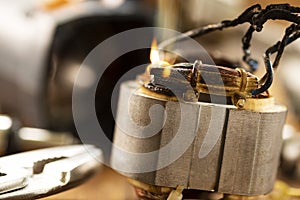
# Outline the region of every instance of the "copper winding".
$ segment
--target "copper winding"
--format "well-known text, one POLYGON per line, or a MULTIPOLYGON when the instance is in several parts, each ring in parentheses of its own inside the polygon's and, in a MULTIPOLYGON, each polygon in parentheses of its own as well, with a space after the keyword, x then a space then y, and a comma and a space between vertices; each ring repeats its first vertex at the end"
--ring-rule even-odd
MULTIPOLYGON (((234 105, 237 105, 239 99, 248 97, 252 97, 251 92, 259 87, 259 82, 257 77, 243 69, 237 68, 238 69, 233 69, 225 67, 203 64, 197 60, 195 64, 187 63, 181 63, 170 66, 167 67, 170 72, 167 77, 164 75, 165 67, 156 66, 150 68, 149 72, 154 78, 148 83, 144 85, 149 91, 162 95, 170 96, 175 96, 172 90, 167 87, 169 85, 177 85, 175 88, 179 91, 175 91, 176 96, 181 93, 185 96, 192 96, 190 92, 195 93, 194 96, 204 94, 231 97, 234 105), (197 68, 195 66, 197 62, 197 68)), ((242 107, 242 105, 237 107, 242 107)))
POLYGON ((239 73, 241 74, 241 81, 240 88, 240 92, 245 92, 247 84, 247 73, 244 69, 240 68, 235 69, 240 72, 239 73))

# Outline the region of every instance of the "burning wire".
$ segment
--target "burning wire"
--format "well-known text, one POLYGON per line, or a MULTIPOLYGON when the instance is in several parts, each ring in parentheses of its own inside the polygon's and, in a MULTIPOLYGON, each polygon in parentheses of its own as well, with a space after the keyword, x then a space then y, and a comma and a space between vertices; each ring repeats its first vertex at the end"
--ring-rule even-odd
POLYGON ((243 52, 244 54, 243 59, 249 67, 250 72, 256 71, 258 63, 255 59, 251 58, 251 53, 250 49, 252 36, 254 32, 259 32, 263 29, 263 25, 269 20, 284 20, 294 23, 286 29, 285 34, 281 41, 279 41, 274 45, 267 49, 264 55, 264 61, 266 72, 264 76, 259 80, 260 86, 259 88, 252 90, 252 95, 257 95, 267 91, 272 84, 273 80, 273 76, 274 70, 279 64, 280 59, 286 46, 296 40, 300 37, 300 8, 292 6, 288 4, 272 4, 268 6, 264 9, 262 9, 261 5, 257 4, 252 6, 247 9, 239 16, 233 20, 225 20, 219 23, 206 26, 191 30, 177 37, 171 38, 159 44, 159 49, 166 49, 170 44, 185 40, 190 37, 193 38, 199 37, 217 30, 222 30, 225 28, 234 27, 246 23, 251 24, 246 33, 242 39, 243 47, 243 52), (273 53, 277 53, 274 61, 272 63, 270 60, 270 55, 275 54, 273 53))

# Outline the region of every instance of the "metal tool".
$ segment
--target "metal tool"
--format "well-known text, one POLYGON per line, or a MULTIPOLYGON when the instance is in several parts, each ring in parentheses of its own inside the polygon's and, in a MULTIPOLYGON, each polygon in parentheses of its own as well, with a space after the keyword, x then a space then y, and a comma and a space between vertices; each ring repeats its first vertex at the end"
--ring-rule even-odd
POLYGON ((0 158, 0 199, 34 199, 47 196, 66 190, 79 184, 87 178, 101 166, 100 162, 102 158, 102 151, 99 149, 91 145, 70 145, 72 146, 56 147, 26 152, 0 158))

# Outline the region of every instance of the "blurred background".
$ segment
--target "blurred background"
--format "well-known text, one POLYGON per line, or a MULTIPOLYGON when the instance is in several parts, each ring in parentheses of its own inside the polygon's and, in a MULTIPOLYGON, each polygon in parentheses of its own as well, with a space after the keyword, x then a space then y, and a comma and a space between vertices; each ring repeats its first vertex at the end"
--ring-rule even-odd
MULTIPOLYGON (((177 30, 181 32, 212 23, 217 23, 225 19, 233 19, 249 6, 258 3, 264 7, 275 1, 232 0, 76 0, 0 0, 0 151, 1 155, 45 147, 79 143, 72 116, 72 92, 74 80, 81 64, 89 52, 100 43, 111 36, 126 30, 141 27, 157 26, 177 30)), ((292 140, 294 147, 289 149, 283 156, 283 160, 288 159, 294 161, 285 168, 286 173, 294 174, 296 167, 300 176, 300 144, 299 140, 300 102, 300 65, 300 40, 287 47, 276 74, 274 83, 270 91, 277 101, 286 105, 289 111, 284 134, 285 141, 292 140), (292 158, 287 158, 291 151, 297 155, 292 158)), ((150 49, 142 49, 125 54, 113 62, 105 72, 98 85, 95 102, 98 121, 108 137, 112 140, 114 123, 113 116, 115 110, 111 110, 111 98, 112 92, 119 78, 126 72, 136 66, 150 62, 149 57, 150 49)), ((247 26, 243 25, 236 28, 215 32, 199 39, 199 41, 214 58, 226 59, 236 63, 242 63, 242 45, 241 40, 247 26)), ((261 76, 264 72, 262 57, 265 50, 282 38, 288 23, 281 21, 270 21, 265 26, 262 32, 255 34, 252 44, 252 53, 258 60, 260 64, 257 75, 261 76)), ((116 180, 120 180, 120 188, 124 189, 119 193, 109 192, 109 181, 100 183, 94 180, 93 184, 100 184, 106 194, 108 199, 126 199, 119 196, 128 191, 121 178, 109 170, 105 176, 104 180, 112 180, 108 177, 117 176, 116 180)), ((93 78, 93 71, 86 71, 86 81, 80 87, 84 88, 89 86, 89 80, 93 78)), ((300 6, 300 2, 296 0, 280 1, 275 3, 289 3, 295 6, 300 6)), ((96 193, 100 191, 84 188, 81 192, 96 193)), ((79 192, 65 194, 65 198, 73 195, 78 197, 79 192)), ((119 46, 111 46, 112 49, 119 46)))

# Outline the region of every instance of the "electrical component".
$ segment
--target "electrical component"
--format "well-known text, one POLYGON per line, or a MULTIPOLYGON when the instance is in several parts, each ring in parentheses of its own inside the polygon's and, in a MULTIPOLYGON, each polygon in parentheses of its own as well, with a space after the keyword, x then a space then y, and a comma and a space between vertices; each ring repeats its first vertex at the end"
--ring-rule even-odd
POLYGON ((114 168, 129 177, 131 183, 138 188, 141 199, 182 199, 179 193, 182 189, 211 192, 223 194, 225 199, 253 198, 270 193, 274 187, 282 142, 282 130, 285 120, 287 109, 283 106, 275 103, 274 98, 267 92, 273 81, 273 69, 277 67, 282 54, 286 46, 300 37, 299 26, 299 16, 300 8, 291 6, 287 4, 276 4, 270 5, 263 9, 257 4, 245 10, 240 16, 233 20, 225 20, 218 24, 210 25, 189 31, 180 36, 162 42, 157 48, 165 54, 169 45, 186 39, 190 37, 196 37, 219 30, 248 22, 250 26, 242 40, 244 55, 243 59, 249 66, 237 68, 203 64, 200 60, 193 63, 178 63, 171 65, 164 61, 152 63, 139 81, 141 85, 136 82, 124 82, 121 88, 117 119, 111 163, 114 168), (270 19, 283 19, 294 23, 286 29, 283 39, 267 49, 264 55, 264 62, 266 69, 265 75, 260 79, 251 73, 257 69, 257 61, 251 58, 250 49, 250 42, 255 31, 260 32, 265 22, 270 19), (277 53, 274 62, 269 61, 272 53, 277 53))
POLYGON ((133 82, 127 82, 122 84, 118 109, 117 125, 115 131, 114 145, 126 151, 138 154, 158 151, 146 160, 142 155, 140 159, 132 160, 130 154, 126 157, 113 152, 112 161, 113 167, 117 169, 124 169, 124 165, 133 171, 141 171, 145 165, 155 165, 158 169, 151 172, 147 170, 143 173, 123 173, 130 178, 152 185, 175 188, 179 185, 185 188, 241 195, 262 195, 270 192, 276 179, 276 173, 279 162, 280 149, 282 141, 281 136, 281 131, 285 121, 286 110, 284 106, 274 104, 274 99, 268 98, 247 100, 246 102, 253 104, 253 110, 249 104, 249 109, 240 109, 232 105, 196 102, 183 102, 173 101, 147 93, 142 89, 137 90, 139 86, 133 87, 133 82), (168 166, 163 166, 165 160, 175 158, 168 166), (150 110, 159 105, 164 111, 150 110), (158 133, 149 137, 149 130, 153 133, 158 133))

